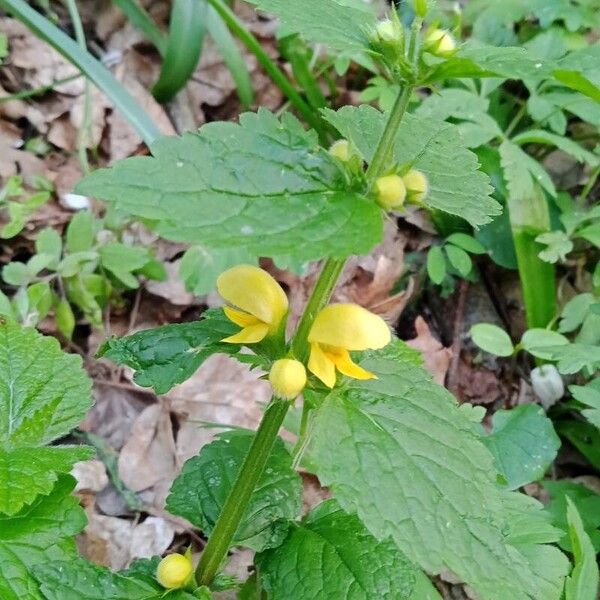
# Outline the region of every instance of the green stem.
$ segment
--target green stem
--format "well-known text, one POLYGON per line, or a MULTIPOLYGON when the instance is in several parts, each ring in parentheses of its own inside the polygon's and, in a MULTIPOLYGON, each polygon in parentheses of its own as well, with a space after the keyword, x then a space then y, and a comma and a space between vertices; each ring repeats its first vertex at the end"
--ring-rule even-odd
POLYGON ((232 31, 255 56, 263 68, 284 94, 301 114, 309 125, 317 131, 323 144, 327 142, 327 134, 322 122, 315 111, 309 106, 295 89, 287 77, 268 55, 260 43, 248 30, 242 23, 234 12, 221 0, 207 0, 232 31))
POLYGON ((582 190, 578 198, 578 202, 580 206, 584 205, 588 195, 594 186, 597 180, 600 175, 600 166, 598 166, 591 174, 586 184, 582 190))
POLYGON ((398 131, 399 126, 406 111, 413 89, 412 85, 406 85, 396 99, 386 125, 383 133, 379 141, 373 157, 366 171, 366 176, 369 181, 372 182, 383 174, 398 131))
MULTIPOLYGON (((230 547, 253 492, 264 469, 280 427, 291 403, 274 398, 265 412, 249 450, 208 541, 196 570, 196 580, 199 585, 210 585, 214 578, 230 547)), ((309 352, 308 335, 317 314, 329 301, 346 261, 342 259, 329 258, 325 262, 299 323, 292 344, 292 349, 296 357, 303 362, 307 360, 309 352)), ((369 177, 377 177, 383 168, 385 157, 391 150, 412 89, 408 87, 400 93, 377 148, 372 162, 376 161, 380 166, 374 169, 371 164, 369 177)), ((308 413, 304 418, 305 428, 310 431, 308 413)), ((216 9, 215 0, 208 0, 216 9)))
POLYGON ((234 536, 244 515, 252 494, 262 474, 279 430, 290 405, 289 401, 273 399, 265 412, 247 455, 241 467, 237 478, 224 505, 196 569, 196 579, 199 585, 210 585, 228 551, 234 536))
POLYGON ((505 134, 507 138, 511 135, 518 124, 524 116, 527 108, 526 104, 523 104, 519 109, 507 127, 505 134))
POLYGON ((298 438, 292 452, 293 468, 297 468, 305 448, 309 439, 311 415, 313 408, 305 401, 303 405, 302 411, 300 428, 298 438))
POLYGON ((32 89, 22 91, 12 94, 0 97, 0 104, 7 102, 25 99, 44 94, 58 86, 75 80, 81 77, 81 74, 77 74, 68 77, 56 80, 47 85, 32 89))

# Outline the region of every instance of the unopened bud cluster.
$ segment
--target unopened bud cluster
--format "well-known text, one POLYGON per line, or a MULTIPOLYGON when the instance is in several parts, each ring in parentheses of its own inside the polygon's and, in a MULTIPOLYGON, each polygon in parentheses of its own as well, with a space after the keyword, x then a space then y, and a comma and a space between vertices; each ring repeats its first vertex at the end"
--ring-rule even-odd
POLYGON ((374 186, 377 203, 386 210, 397 209, 403 206, 406 200, 416 204, 420 204, 424 200, 428 193, 429 188, 427 178, 422 172, 415 169, 411 169, 403 176, 392 174, 380 177, 375 182, 374 186))

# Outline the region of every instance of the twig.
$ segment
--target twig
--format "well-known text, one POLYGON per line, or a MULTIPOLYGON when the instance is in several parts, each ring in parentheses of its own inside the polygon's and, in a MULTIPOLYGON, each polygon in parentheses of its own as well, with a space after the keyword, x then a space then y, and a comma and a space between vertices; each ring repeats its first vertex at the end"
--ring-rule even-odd
POLYGON ((469 287, 469 281, 462 279, 459 289, 457 306, 454 319, 452 351, 452 356, 450 366, 447 377, 447 387, 454 395, 458 397, 459 390, 458 381, 459 383, 458 371, 460 360, 460 354, 462 346, 462 332, 464 317, 464 312, 467 294, 469 287))

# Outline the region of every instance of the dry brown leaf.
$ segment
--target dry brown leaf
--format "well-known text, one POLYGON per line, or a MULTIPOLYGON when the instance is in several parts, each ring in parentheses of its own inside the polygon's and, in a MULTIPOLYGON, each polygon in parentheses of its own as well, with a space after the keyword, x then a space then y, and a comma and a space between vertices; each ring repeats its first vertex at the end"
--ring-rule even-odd
POLYGON ((178 432, 176 445, 178 461, 182 464, 187 459, 197 454, 201 447, 212 440, 219 429, 202 427, 202 422, 216 423, 255 429, 262 415, 261 406, 269 400, 271 391, 270 386, 266 381, 258 379, 259 373, 255 371, 251 372, 248 366, 240 363, 229 356, 217 354, 210 357, 190 379, 175 388, 165 396, 170 400, 171 409, 179 415, 181 424, 178 432))
POLYGON ((183 282, 178 272, 181 260, 165 263, 164 266, 167 273, 167 279, 164 281, 158 281, 148 280, 145 284, 146 289, 152 294, 164 298, 175 305, 186 306, 198 305, 200 303, 198 297, 186 290, 183 282))
POLYGON ((425 367, 433 376, 434 381, 442 386, 450 364, 452 353, 450 348, 445 348, 432 334, 425 320, 420 315, 415 322, 415 327, 417 335, 415 338, 406 342, 408 346, 421 352, 424 360, 425 367))
POLYGON ((161 482, 167 481, 170 485, 176 474, 175 445, 169 412, 163 403, 157 403, 147 407, 137 418, 132 426, 131 433, 121 450, 118 462, 119 476, 127 487, 136 492, 149 489, 161 482))
POLYGON ((94 492, 99 492, 107 486, 109 482, 104 463, 98 460, 89 460, 75 463, 70 474, 78 481, 73 492, 87 491, 94 492))

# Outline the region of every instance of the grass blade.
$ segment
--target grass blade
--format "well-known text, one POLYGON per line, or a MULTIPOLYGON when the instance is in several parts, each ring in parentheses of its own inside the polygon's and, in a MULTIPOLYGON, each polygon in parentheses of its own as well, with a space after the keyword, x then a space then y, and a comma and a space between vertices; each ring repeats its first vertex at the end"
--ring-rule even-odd
POLYGON ((88 52, 81 49, 76 42, 64 33, 47 19, 38 13, 23 0, 0 0, 0 7, 10 13, 23 23, 34 33, 50 45, 84 73, 97 87, 103 91, 148 145, 162 134, 151 119, 118 80, 97 60, 88 52))
POLYGON ((158 27, 152 18, 142 6, 135 0, 114 0, 114 3, 118 6, 128 19, 156 48, 162 57, 165 56, 167 48, 167 37, 158 27))
POLYGON ((171 15, 167 48, 159 77, 152 91, 155 98, 160 102, 165 102, 173 98, 178 91, 185 85, 197 66, 200 56, 204 37, 208 6, 204 0, 174 0, 171 15))
POLYGON ((249 108, 253 101, 253 90, 250 76, 241 52, 236 44, 234 39, 228 28, 216 11, 210 5, 207 17, 207 28, 232 76, 237 88, 238 95, 243 106, 249 108))

